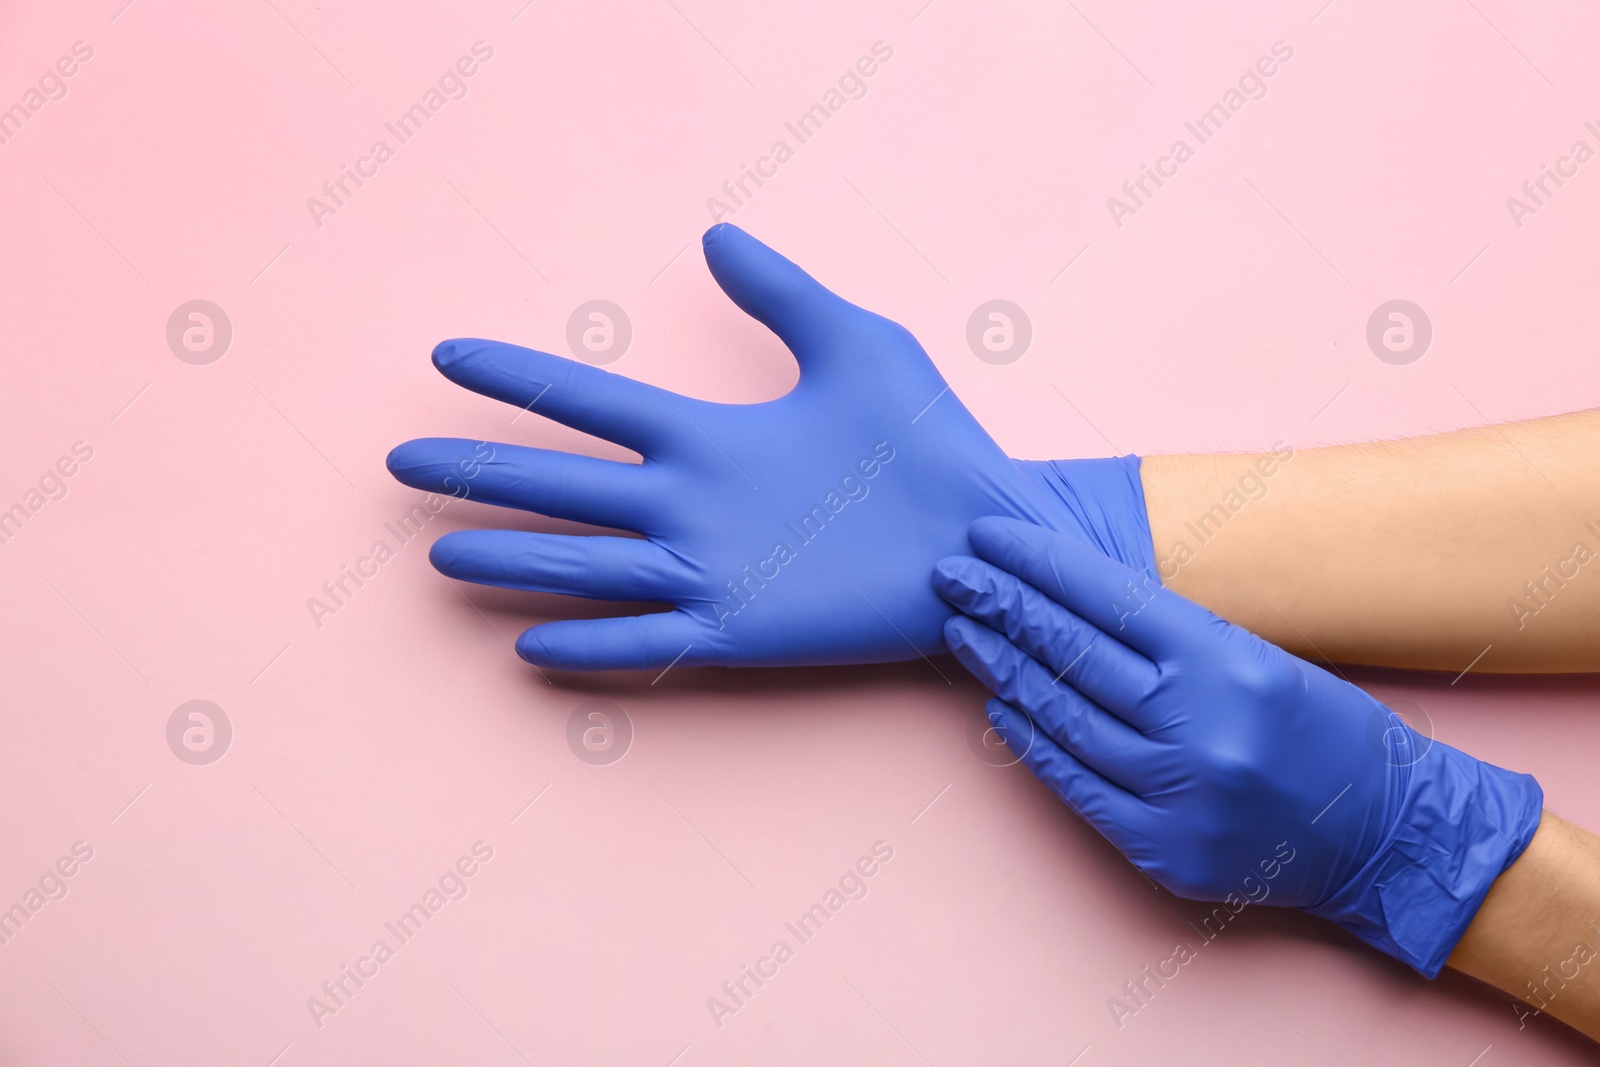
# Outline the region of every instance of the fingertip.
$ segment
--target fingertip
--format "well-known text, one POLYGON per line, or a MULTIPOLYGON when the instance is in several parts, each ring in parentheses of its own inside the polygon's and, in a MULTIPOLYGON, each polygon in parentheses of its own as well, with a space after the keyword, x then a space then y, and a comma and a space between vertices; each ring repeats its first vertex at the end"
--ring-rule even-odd
POLYGON ((1037 760, 1037 756, 1034 751, 1037 731, 1034 721, 1028 714, 998 697, 992 697, 986 702, 985 709, 989 724, 1013 752, 1032 769, 1037 760))
POLYGON ((558 668, 560 664, 555 661, 548 646, 540 632, 543 627, 533 627, 523 632, 516 641, 514 647, 519 658, 538 667, 558 668))
POLYGON ((396 445, 385 457, 386 468, 394 477, 403 479, 402 475, 411 470, 417 465, 423 445, 421 439, 416 439, 396 445))
POLYGON ((453 531, 444 534, 433 542, 429 549, 428 558, 431 565, 443 574, 452 575, 458 569, 470 541, 462 536, 468 531, 453 531))
POLYGON ((431 355, 431 360, 436 369, 443 371, 457 358, 457 343, 454 338, 439 342, 433 349, 431 355))
POLYGON ((1007 517, 991 516, 975 520, 969 527, 968 538, 975 555, 984 562, 1015 577, 1022 577, 1031 563, 1048 556, 1055 545, 1072 539, 1034 523, 1007 517))
POLYGON ((805 367, 807 360, 821 350, 822 339, 833 335, 847 306, 791 260, 757 238, 731 224, 721 223, 709 230, 704 237, 705 260, 714 280, 737 306, 778 334, 805 367))
POLYGON ((932 580, 935 589, 940 595, 949 600, 971 586, 972 564, 977 562, 970 557, 962 556, 949 556, 937 562, 933 570, 932 580))
POLYGON ((954 653, 968 646, 966 627, 972 623, 965 615, 956 614, 947 619, 943 628, 943 632, 947 646, 954 653))
POLYGON ((477 338, 452 338, 439 343, 433 350, 432 362, 438 371, 453 382, 478 392, 488 392, 490 384, 504 376, 508 365, 525 351, 516 346, 501 342, 477 338))
POLYGON ((391 450, 386 457, 386 467, 397 477, 422 468, 435 466, 456 442, 452 439, 442 438, 418 438, 403 442, 391 450))
POLYGON ((967 533, 969 547, 976 556, 987 561, 992 561, 996 546, 1003 535, 1004 526, 1000 517, 986 516, 975 520, 969 525, 967 533))
POLYGON ((975 520, 969 525, 968 534, 969 541, 974 549, 982 550, 995 548, 1016 542, 1019 536, 1018 527, 1032 527, 1032 524, 1008 517, 998 516, 985 516, 975 520))
POLYGON ((965 663, 970 661, 987 662, 993 659, 997 652, 998 643, 1004 641, 1003 637, 979 621, 968 616, 957 613, 945 622, 944 633, 946 642, 952 652, 965 663))
POLYGON ((725 235, 731 232, 744 232, 738 227, 728 222, 718 222, 705 231, 702 238, 703 248, 709 248, 725 235))
POLYGON ((973 640, 976 635, 977 624, 966 616, 957 614, 946 621, 943 631, 945 642, 950 652, 967 671, 987 686, 990 674, 985 657, 980 649, 974 646, 973 640))
POLYGON ((450 368, 480 348, 484 342, 476 339, 466 338, 451 338, 440 342, 434 348, 431 355, 433 365, 441 372, 448 374, 450 368))

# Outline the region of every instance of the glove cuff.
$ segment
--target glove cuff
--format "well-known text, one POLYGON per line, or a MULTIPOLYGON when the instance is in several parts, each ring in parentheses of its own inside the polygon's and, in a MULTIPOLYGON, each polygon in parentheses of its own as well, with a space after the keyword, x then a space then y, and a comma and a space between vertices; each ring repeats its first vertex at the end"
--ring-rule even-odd
POLYGON ((1014 459, 1013 463, 1052 506, 1049 513, 1059 517, 1051 525, 1058 532, 1080 537, 1106 555, 1149 575, 1158 586, 1160 582, 1140 473, 1141 458, 1135 454, 1121 457, 1040 461, 1014 459))
POLYGON ((1436 977, 1476 914, 1495 879, 1521 855, 1541 823, 1543 791, 1534 777, 1496 767, 1413 732, 1412 741, 1425 755, 1401 771, 1402 800, 1388 839, 1345 887, 1307 912, 1332 920, 1369 945, 1412 966, 1429 979, 1436 977))

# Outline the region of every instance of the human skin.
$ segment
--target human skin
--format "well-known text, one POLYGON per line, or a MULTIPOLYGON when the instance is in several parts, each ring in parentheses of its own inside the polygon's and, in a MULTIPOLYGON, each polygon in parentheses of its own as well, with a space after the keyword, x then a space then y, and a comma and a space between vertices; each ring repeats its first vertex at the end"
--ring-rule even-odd
MULTIPOLYGON (((1143 459, 1141 474, 1162 583, 1222 616, 1307 659, 1446 671, 1523 673, 1600 671, 1600 572, 1600 505, 1600 411, 1591 411, 1397 441, 1255 455, 1154 456, 1143 459)), ((1547 1013, 1600 1041, 1600 839, 1546 811, 1528 848, 1497 880, 1447 964, 1522 1000, 1521 1020, 1547 1013)))
POLYGON ((1600 670, 1600 409, 1404 440, 1303 450, 1281 445, 1276 455, 1148 456, 1141 471, 1162 584, 1282 647, 1311 660, 1473 673, 1587 672, 1600 670))
POLYGON ((1546 811, 1526 851, 1497 879, 1448 961, 1448 966, 1516 996, 1527 1005, 1516 1010, 1524 1026, 1539 1014, 1549 1014, 1596 1040, 1600 1040, 1600 839, 1546 811))

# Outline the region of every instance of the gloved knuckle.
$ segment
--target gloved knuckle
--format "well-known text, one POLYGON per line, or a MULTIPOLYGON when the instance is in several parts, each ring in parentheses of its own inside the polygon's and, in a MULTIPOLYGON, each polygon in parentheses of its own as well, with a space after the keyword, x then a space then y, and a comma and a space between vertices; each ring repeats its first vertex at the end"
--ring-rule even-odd
POLYGON ((1283 687, 1283 674, 1272 665, 1253 658, 1236 661, 1229 669, 1229 680, 1245 700, 1258 704, 1270 701, 1283 687))
POLYGON ((1028 631, 1030 620, 1019 588, 1011 583, 995 588, 991 578, 991 588, 994 594, 996 606, 1007 627, 1008 634, 1014 637, 1021 636, 1028 631))
POLYGON ((1228 744, 1213 746, 1206 754, 1207 783, 1203 794, 1206 802, 1220 815, 1226 817, 1230 812, 1237 813, 1241 804, 1248 804, 1252 798, 1260 796, 1264 784, 1265 756, 1255 745, 1235 741, 1228 744))

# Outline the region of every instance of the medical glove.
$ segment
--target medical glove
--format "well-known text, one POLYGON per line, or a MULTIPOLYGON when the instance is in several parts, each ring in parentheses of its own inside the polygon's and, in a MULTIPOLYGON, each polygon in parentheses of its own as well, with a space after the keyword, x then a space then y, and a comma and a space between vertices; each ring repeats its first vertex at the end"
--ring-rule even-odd
POLYGON ((704 254, 712 275, 736 305, 774 331, 799 362, 799 383, 786 395, 765 403, 739 405, 704 402, 564 358, 488 340, 446 340, 432 354, 439 371, 464 387, 634 450, 644 461, 628 463, 514 445, 453 439, 413 439, 389 454, 388 467, 407 486, 640 535, 565 536, 510 530, 453 532, 436 541, 429 558, 447 576, 494 586, 612 600, 664 602, 671 610, 638 616, 549 622, 522 633, 516 651, 535 665, 571 669, 664 668, 670 665, 803 665, 904 660, 944 652, 943 624, 951 613, 927 578, 938 558, 966 550, 966 527, 983 514, 1012 515, 1076 537, 1152 574, 1154 561, 1136 457, 1021 464, 1010 460, 959 401, 915 338, 902 326, 844 301, 776 252, 732 225, 720 224, 704 234, 704 254))
POLYGON ((1027 765, 1150 877, 1183 898, 1234 903, 1252 901, 1294 907, 1332 920, 1368 943, 1433 978, 1444 964, 1497 877, 1522 853, 1539 825, 1543 793, 1534 778, 1490 765, 1418 733, 1361 689, 1238 628, 1082 542, 1014 519, 986 518, 974 523, 968 536, 976 555, 941 560, 934 585, 961 613, 945 626, 951 650, 998 698, 988 704, 991 721, 1027 765))

